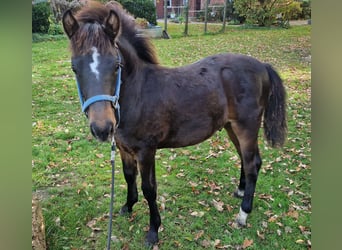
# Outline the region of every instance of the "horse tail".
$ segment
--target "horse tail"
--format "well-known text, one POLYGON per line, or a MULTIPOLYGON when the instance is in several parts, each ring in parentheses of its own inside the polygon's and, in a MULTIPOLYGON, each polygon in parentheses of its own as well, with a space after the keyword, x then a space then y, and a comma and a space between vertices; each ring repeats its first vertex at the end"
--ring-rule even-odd
POLYGON ((280 77, 277 72, 273 69, 271 65, 265 63, 265 66, 268 72, 269 80, 271 84, 266 107, 264 113, 264 131, 265 137, 269 145, 273 147, 280 147, 284 144, 287 134, 286 104, 286 92, 282 81, 280 77))

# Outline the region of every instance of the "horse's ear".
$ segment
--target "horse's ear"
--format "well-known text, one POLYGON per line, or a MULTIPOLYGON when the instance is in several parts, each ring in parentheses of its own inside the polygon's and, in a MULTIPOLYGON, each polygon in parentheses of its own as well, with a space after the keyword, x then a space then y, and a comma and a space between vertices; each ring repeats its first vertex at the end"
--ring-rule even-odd
POLYGON ((78 30, 79 26, 78 22, 77 21, 73 15, 71 10, 69 8, 63 15, 62 21, 63 23, 63 27, 65 32, 69 38, 70 39, 75 33, 78 30))
POLYGON ((118 15, 114 10, 110 10, 109 14, 105 22, 105 25, 104 30, 109 37, 110 37, 113 42, 120 32, 120 20, 118 15))

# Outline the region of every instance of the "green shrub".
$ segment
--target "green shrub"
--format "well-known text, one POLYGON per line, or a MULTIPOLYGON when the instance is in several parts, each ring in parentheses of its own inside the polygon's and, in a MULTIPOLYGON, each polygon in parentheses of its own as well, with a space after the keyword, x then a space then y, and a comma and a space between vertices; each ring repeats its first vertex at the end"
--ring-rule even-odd
POLYGON ((300 17, 300 18, 305 19, 311 19, 311 0, 304 0, 301 4, 302 11, 300 17))
POLYGON ((282 9, 281 8, 285 20, 297 20, 299 17, 302 11, 301 4, 298 2, 293 2, 291 3, 282 9))
POLYGON ((59 35, 64 34, 63 28, 60 22, 57 23, 50 18, 49 21, 50 19, 50 24, 48 32, 49 35, 59 35))
POLYGON ((51 13, 50 6, 48 2, 41 2, 32 5, 32 32, 35 33, 48 33, 50 25, 49 17, 51 13))
POLYGON ((288 22, 289 19, 298 18, 302 10, 301 11, 300 3, 293 0, 280 0, 276 1, 272 0, 241 0, 237 1, 234 1, 234 7, 237 13, 241 16, 246 18, 246 24, 256 24, 260 26, 264 26, 268 27, 275 23, 277 15, 282 14, 283 16, 283 20, 288 22))
POLYGON ((136 1, 130 0, 120 0, 117 2, 120 2, 126 10, 132 14, 136 18, 145 18, 150 24, 155 25, 157 24, 156 15, 156 9, 152 0, 134 0, 136 1))

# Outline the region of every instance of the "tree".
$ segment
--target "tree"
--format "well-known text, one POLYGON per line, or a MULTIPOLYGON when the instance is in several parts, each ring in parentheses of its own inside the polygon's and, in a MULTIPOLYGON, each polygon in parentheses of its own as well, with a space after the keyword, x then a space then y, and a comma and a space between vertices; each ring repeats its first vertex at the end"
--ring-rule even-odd
POLYGON ((135 18, 145 18, 150 24, 157 25, 156 9, 153 1, 151 0, 117 0, 118 2, 122 4, 124 8, 128 10, 135 18))
POLYGON ((184 35, 187 36, 188 36, 188 31, 189 15, 189 2, 190 1, 186 0, 185 5, 184 13, 185 15, 185 24, 184 35))
POLYGON ((32 33, 48 33, 48 32, 50 25, 49 18, 50 14, 50 10, 49 3, 47 2, 40 2, 38 3, 32 4, 32 33))
POLYGON ((297 5, 294 0, 235 0, 234 5, 236 12, 241 16, 246 17, 246 23, 251 24, 257 24, 260 26, 270 26, 276 21, 277 15, 283 14, 287 14, 286 18, 290 17, 289 12, 292 12, 288 9, 293 7, 297 8, 297 5))

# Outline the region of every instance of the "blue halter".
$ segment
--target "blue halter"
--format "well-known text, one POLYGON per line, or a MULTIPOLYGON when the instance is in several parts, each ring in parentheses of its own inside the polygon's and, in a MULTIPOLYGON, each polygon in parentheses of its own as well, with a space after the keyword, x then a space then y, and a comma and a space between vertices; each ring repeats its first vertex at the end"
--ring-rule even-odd
POLYGON ((102 94, 100 95, 96 95, 91 97, 86 100, 85 101, 81 91, 80 86, 76 77, 76 83, 79 97, 81 105, 82 113, 83 111, 87 117, 87 113, 86 111, 90 105, 96 102, 101 101, 109 101, 112 103, 114 110, 115 108, 115 113, 117 121, 117 125, 115 126, 118 126, 120 122, 120 108, 119 101, 121 82, 122 84, 121 77, 122 66, 120 53, 118 50, 118 65, 116 82, 115 87, 115 92, 113 96, 109 95, 102 94))

